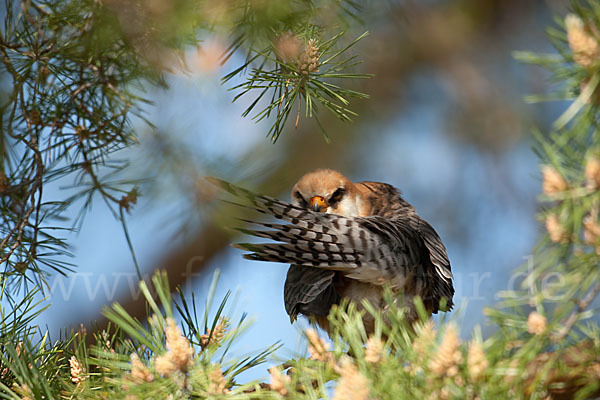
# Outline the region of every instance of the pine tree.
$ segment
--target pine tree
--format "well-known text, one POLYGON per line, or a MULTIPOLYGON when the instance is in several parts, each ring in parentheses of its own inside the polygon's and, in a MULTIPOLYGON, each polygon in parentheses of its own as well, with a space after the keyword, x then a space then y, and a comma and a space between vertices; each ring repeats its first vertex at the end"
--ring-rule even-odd
POLYGON ((573 3, 572 12, 547 31, 557 54, 516 53, 520 60, 546 67, 560 90, 547 98, 530 95, 529 100, 559 99, 570 101, 567 110, 557 118, 550 132, 535 132, 542 179, 540 199, 545 208, 538 217, 548 231, 535 250, 532 262, 521 268, 527 274, 519 291, 508 294, 501 304, 486 311, 499 330, 487 339, 476 329, 467 343, 460 339, 455 321, 443 320, 437 325, 427 320, 407 328, 402 309, 396 309, 384 320, 367 302, 364 308, 376 318, 376 334, 368 338, 355 304, 341 304, 328 317, 337 334, 331 345, 312 330, 307 331, 308 355, 270 369, 270 382, 238 382, 239 373, 264 363, 277 348, 277 344, 242 359, 231 353, 230 347, 248 325, 244 317, 237 324, 226 317, 228 295, 213 309, 216 274, 201 318, 195 312, 197 299, 171 293, 166 273, 156 273, 151 284, 139 283, 148 311, 146 319, 135 318, 117 303, 103 312, 112 323, 107 329, 88 334, 83 327, 55 341, 32 322, 46 307, 35 299, 50 271, 68 273, 73 268, 56 257, 68 253, 68 245, 55 231, 78 227, 93 198, 100 196, 122 224, 128 241, 126 215, 139 196, 137 182, 113 180, 114 174, 127 168, 127 164, 113 162, 114 153, 137 144, 130 120, 134 114, 143 118, 144 87, 163 84, 167 69, 183 68, 184 50, 196 45, 200 31, 227 32, 231 45, 221 60, 226 61, 233 52, 245 52, 247 60, 223 80, 248 71, 244 83, 234 88, 238 96, 257 96, 245 113, 270 123, 269 137, 276 142, 286 125, 300 124, 300 116, 317 118, 320 106, 344 121, 352 118, 348 99, 366 96, 341 86, 346 80, 368 77, 353 71, 355 58, 348 52, 361 37, 346 40, 342 33, 360 13, 351 1, 224 2, 220 5, 193 1, 37 1, 14 3, 7 0, 5 20, 0 39, 3 75, 11 84, 2 101, 0 184, 2 214, 0 338, 0 397, 8 399, 59 398, 282 398, 329 398, 339 399, 458 398, 587 398, 600 395, 600 332, 593 304, 600 292, 600 220, 600 143, 597 133, 600 74, 600 6, 593 1, 573 3), (68 199, 42 200, 44 185, 56 179, 71 179, 82 190, 68 199), (82 198, 84 206, 74 226, 60 226, 61 217, 82 198), (337 26, 328 28, 318 25, 318 13, 333 8, 337 26), (17 292, 31 282, 37 289, 17 292), (555 276, 561 276, 561 285, 549 284, 555 276))

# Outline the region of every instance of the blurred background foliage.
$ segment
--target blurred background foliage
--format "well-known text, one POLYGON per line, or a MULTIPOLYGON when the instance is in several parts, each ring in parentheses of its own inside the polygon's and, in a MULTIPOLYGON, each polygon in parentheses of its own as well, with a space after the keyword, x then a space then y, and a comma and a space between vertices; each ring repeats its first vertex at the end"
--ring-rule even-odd
MULTIPOLYGON (((455 275, 457 314, 464 336, 483 319, 483 307, 497 302, 496 292, 520 288, 526 273, 512 274, 514 267, 528 261, 539 236, 536 196, 540 188, 538 161, 531 151, 533 126, 547 139, 554 120, 568 105, 563 101, 530 106, 522 101, 523 95, 560 92, 559 101, 572 97, 583 77, 564 90, 565 75, 554 74, 556 82, 548 84, 549 73, 538 66, 520 65, 511 55, 516 49, 556 54, 544 33, 547 26, 557 27, 551 16, 565 14, 570 3, 556 0, 497 1, 491 0, 353 2, 349 1, 118 1, 6 1, 2 11, 0 88, 2 126, 0 190, 2 194, 2 274, 6 279, 4 304, 14 304, 38 285, 52 306, 35 318, 53 332, 98 320, 97 330, 109 323, 99 314, 103 306, 118 300, 129 315, 142 320, 147 314, 147 302, 137 289, 138 276, 148 277, 156 267, 168 271, 170 292, 180 285, 184 297, 208 293, 213 270, 222 269, 218 295, 233 289, 233 315, 245 311, 257 319, 238 352, 284 342, 283 354, 295 355, 301 335, 290 324, 283 308, 282 289, 286 267, 245 262, 228 246, 234 233, 223 229, 233 213, 201 178, 210 174, 283 199, 299 176, 316 167, 336 168, 354 180, 378 180, 398 186, 423 217, 432 223, 446 244, 455 275), (299 61, 312 38, 318 47, 343 32, 335 47, 340 50, 353 43, 332 66, 345 75, 334 80, 321 65, 317 71, 299 61), (311 119, 306 96, 309 85, 321 93, 311 119), (257 123, 251 117, 271 106, 271 116, 257 123), (277 125, 278 115, 288 107, 288 123, 277 125), (302 106, 290 101, 293 93, 304 98, 302 106), (329 94, 318 84, 338 85, 329 94)), ((483 336, 490 336, 497 326, 483 325, 483 336)))

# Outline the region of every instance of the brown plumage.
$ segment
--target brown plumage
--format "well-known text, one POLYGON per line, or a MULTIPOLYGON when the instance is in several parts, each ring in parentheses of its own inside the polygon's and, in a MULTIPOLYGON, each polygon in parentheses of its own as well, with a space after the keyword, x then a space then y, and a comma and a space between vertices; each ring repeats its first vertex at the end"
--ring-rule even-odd
MULTIPOLYGON (((255 244, 246 243, 235 246, 252 252, 244 257, 255 260, 291 263, 284 287, 285 308, 293 321, 299 313, 313 319, 328 332, 327 316, 331 307, 345 298, 358 304, 365 298, 376 308, 385 310, 383 287, 387 284, 393 291, 404 294, 407 319, 414 320, 418 317, 412 299, 416 296, 420 297, 429 313, 437 313, 441 304, 445 304, 443 311, 451 309, 454 291, 450 267, 445 248, 435 230, 416 214, 416 210, 402 198, 398 190, 388 184, 376 182, 352 182, 337 171, 322 169, 305 174, 292 188, 292 204, 253 193, 222 181, 218 183, 234 195, 248 199, 257 210, 288 222, 284 224, 257 223, 271 230, 240 230, 245 233, 274 240, 279 243, 255 244)), ((368 333, 374 330, 374 319, 367 313, 363 320, 368 333)))

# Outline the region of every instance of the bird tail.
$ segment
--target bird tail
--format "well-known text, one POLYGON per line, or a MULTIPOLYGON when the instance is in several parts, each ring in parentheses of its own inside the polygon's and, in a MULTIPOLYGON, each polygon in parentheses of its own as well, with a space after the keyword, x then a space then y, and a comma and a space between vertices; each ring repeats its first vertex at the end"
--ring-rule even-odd
POLYGON ((246 207, 288 222, 290 224, 274 224, 242 219, 244 222, 262 226, 272 230, 256 230, 244 228, 235 228, 240 232, 252 236, 274 240, 279 243, 239 243, 232 245, 236 248, 251 252, 244 255, 245 259, 286 263, 336 270, 348 271, 360 266, 362 253, 340 242, 339 237, 343 232, 350 233, 353 222, 347 218, 307 210, 273 198, 255 193, 217 178, 209 177, 209 181, 235 196, 244 200, 247 204, 229 202, 239 206, 246 207))

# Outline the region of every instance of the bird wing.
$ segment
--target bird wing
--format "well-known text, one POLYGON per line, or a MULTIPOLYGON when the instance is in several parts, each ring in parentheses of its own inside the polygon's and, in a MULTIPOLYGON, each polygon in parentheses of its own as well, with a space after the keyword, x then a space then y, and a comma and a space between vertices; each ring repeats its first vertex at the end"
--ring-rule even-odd
POLYGON ((285 309, 293 321, 298 314, 318 316, 327 316, 330 310, 331 306, 339 302, 339 296, 335 288, 334 280, 336 272, 322 269, 299 265, 291 265, 288 271, 284 287, 284 297, 285 309))
POLYGON ((432 282, 429 289, 433 302, 431 308, 436 311, 440 299, 445 297, 447 301, 446 306, 451 309, 454 290, 452 283, 452 274, 450 264, 445 247, 433 227, 417 215, 413 207, 402 198, 399 191, 394 187, 388 184, 377 182, 360 182, 356 185, 362 193, 363 198, 372 206, 370 212, 374 215, 380 215, 393 220, 397 219, 409 221, 410 225, 418 234, 425 247, 424 264, 422 270, 431 275, 429 281, 432 282))
POLYGON ((437 233, 431 225, 419 217, 416 228, 427 249, 429 261, 431 262, 436 276, 436 284, 431 286, 431 297, 435 299, 433 306, 433 312, 437 312, 439 303, 439 299, 445 298, 446 302, 444 310, 448 310, 452 308, 453 304, 452 299, 455 291, 452 282, 453 276, 451 270, 450 262, 446 253, 446 249, 437 233))
POLYGON ((243 233, 276 241, 276 243, 240 243, 233 246, 251 252, 245 258, 255 260, 287 263, 343 272, 346 277, 378 285, 388 284, 392 287, 404 287, 408 278, 415 278, 418 286, 431 275, 431 271, 423 271, 423 258, 426 253, 423 241, 416 230, 410 227, 409 222, 398 219, 392 220, 380 216, 362 217, 345 217, 338 215, 315 212, 297 207, 289 203, 255 193, 218 179, 211 178, 211 181, 250 205, 241 204, 289 223, 277 224, 249 221, 271 230, 262 230, 240 229, 243 233))
POLYGON ((430 260, 435 267, 437 273, 444 279, 451 280, 453 276, 451 270, 450 263, 447 254, 446 249, 434 228, 428 223, 419 217, 417 229, 425 244, 429 252, 429 256, 430 260))

